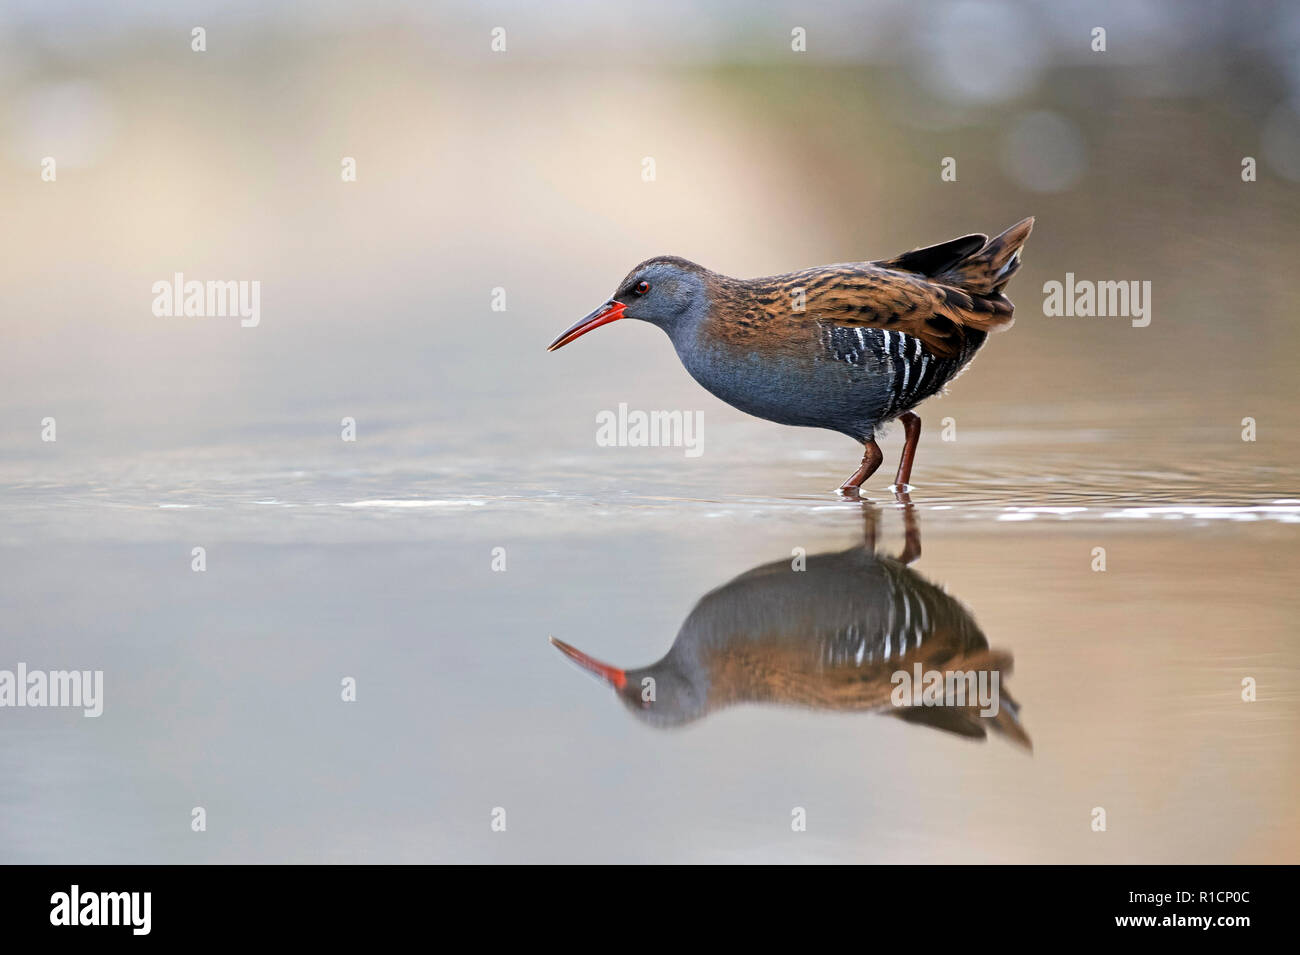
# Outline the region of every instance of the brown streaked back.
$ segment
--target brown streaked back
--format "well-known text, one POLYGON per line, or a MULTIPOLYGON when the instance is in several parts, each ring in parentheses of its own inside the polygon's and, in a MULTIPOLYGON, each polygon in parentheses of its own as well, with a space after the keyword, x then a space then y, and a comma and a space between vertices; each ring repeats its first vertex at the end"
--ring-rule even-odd
POLYGON ((916 337, 936 357, 955 358, 962 352, 967 328, 987 332, 1012 325, 1014 305, 1001 291, 1019 266, 1019 252, 1034 223, 1028 218, 989 242, 977 234, 877 262, 836 264, 751 280, 721 280, 714 284, 714 309, 724 320, 712 323, 711 332, 732 346, 796 352, 817 336, 819 325, 880 328, 916 337))

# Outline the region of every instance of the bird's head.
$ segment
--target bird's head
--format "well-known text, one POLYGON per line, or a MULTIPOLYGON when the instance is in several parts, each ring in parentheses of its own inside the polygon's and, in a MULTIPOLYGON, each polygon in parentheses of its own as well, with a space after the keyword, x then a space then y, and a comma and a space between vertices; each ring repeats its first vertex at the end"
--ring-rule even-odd
POLYGON ((703 319, 707 313, 711 272, 687 260, 671 256, 660 256, 641 263, 629 272, 610 299, 564 332, 548 348, 548 352, 557 349, 598 327, 623 318, 643 320, 662 328, 672 337, 703 319))
POLYGON ((577 665, 612 686, 625 707, 645 723, 661 728, 680 726, 702 717, 709 709, 707 679, 698 669, 684 665, 683 661, 673 659, 673 654, 648 667, 626 670, 611 666, 551 636, 551 643, 577 665))

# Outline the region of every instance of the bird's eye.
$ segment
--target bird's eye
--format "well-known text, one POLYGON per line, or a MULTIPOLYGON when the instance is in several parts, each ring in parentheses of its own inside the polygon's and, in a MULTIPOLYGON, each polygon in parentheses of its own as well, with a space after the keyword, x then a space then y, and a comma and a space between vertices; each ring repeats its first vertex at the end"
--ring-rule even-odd
POLYGON ((649 291, 650 285, 647 281, 641 280, 635 287, 635 292, 639 295, 644 295, 649 291))

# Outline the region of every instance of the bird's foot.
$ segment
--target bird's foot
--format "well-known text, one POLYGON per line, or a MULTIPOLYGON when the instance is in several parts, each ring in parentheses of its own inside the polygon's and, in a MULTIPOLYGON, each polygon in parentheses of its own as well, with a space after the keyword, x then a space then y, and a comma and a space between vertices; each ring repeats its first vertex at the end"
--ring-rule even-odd
POLYGON ((864 442, 864 456, 859 467, 840 487, 840 493, 845 494, 851 493, 852 499, 860 499, 860 487, 876 470, 883 459, 883 455, 875 441, 869 439, 864 442))

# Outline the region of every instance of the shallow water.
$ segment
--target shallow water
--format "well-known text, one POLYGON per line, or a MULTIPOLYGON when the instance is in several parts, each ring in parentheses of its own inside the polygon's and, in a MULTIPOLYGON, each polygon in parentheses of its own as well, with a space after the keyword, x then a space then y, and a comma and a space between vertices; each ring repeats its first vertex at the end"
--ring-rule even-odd
POLYGON ((1032 471, 1015 443, 949 448, 926 436, 908 510, 876 479, 864 505, 827 492, 853 463, 828 450, 779 451, 752 472, 754 488, 731 487, 732 460, 686 461, 670 449, 598 449, 521 473, 506 491, 483 479, 488 459, 407 459, 381 470, 295 468, 314 453, 266 447, 261 468, 213 452, 180 462, 164 455, 90 473, 68 460, 49 481, 11 481, 3 493, 2 610, 9 667, 103 669, 105 713, 95 720, 64 710, 9 709, 0 754, 1 854, 8 861, 748 860, 1238 862, 1296 859, 1297 716, 1294 571, 1300 501, 1281 464, 1193 469, 1133 461, 1088 469, 1083 455, 1047 451, 1032 471), (706 710, 650 721, 550 646, 550 636, 621 668, 644 667, 700 635, 684 622, 706 592, 714 618, 737 621, 754 602, 773 633, 759 651, 744 623, 711 626, 725 663, 806 660, 829 613, 865 627, 882 604, 871 570, 903 550, 909 519, 920 543, 906 587, 940 586, 1007 664, 1003 677, 1026 740, 993 730, 983 740, 893 718, 862 696, 828 704, 823 681, 792 689, 780 672, 706 710), (805 551, 816 612, 786 599, 796 547, 805 551), (776 562, 750 589, 725 588, 735 577, 776 562), (190 832, 191 807, 207 809, 208 832, 190 832), (357 679, 357 702, 340 701, 340 680, 357 679), (191 571, 191 547, 206 547, 207 571, 191 571), (1258 702, 1241 702, 1242 678, 1258 682, 1258 702), (984 470, 995 460, 1020 469, 1017 479, 984 470), (1094 806, 1107 810, 1107 832, 1090 830, 1094 806), (506 832, 491 831, 494 808, 506 809, 506 832), (796 806, 806 811, 807 832, 791 831, 796 806), (978 454, 982 468, 961 468, 961 453, 978 454), (1093 571, 1095 547, 1105 548, 1106 571, 1093 571), (505 548, 505 571, 491 569, 496 547, 505 548))

